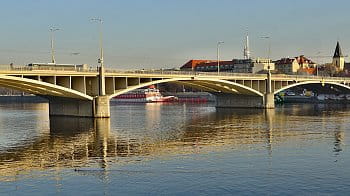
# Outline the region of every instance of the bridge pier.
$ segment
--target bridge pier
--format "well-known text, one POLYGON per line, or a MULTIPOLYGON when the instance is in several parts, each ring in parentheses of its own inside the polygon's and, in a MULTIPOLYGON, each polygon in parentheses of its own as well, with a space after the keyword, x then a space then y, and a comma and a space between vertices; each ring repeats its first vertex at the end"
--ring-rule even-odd
POLYGON ((47 97, 49 101, 49 115, 52 116, 65 116, 86 117, 93 117, 94 111, 93 113, 92 101, 88 100, 83 100, 70 98, 58 97, 47 97))
POLYGON ((110 107, 109 100, 108 96, 100 96, 96 97, 93 101, 87 100, 83 100, 70 98, 58 97, 51 97, 46 97, 49 101, 49 116, 70 116, 79 117, 102 118, 110 118, 110 107))
POLYGON ((264 108, 268 109, 272 109, 275 108, 274 95, 273 93, 266 93, 264 97, 264 108))
POLYGON ((225 93, 219 93, 214 95, 216 95, 216 107, 221 108, 264 108, 264 98, 259 96, 241 95, 237 95, 225 93))
POLYGON ((93 102, 94 112, 94 116, 92 117, 99 118, 109 118, 110 116, 110 101, 108 96, 99 96, 95 98, 94 98, 93 102))
POLYGON ((274 94, 272 93, 267 94, 266 93, 264 97, 259 96, 245 95, 237 95, 225 93, 221 93, 219 94, 215 94, 216 96, 216 107, 219 108, 258 108, 269 109, 274 108, 274 94))
POLYGON ((268 67, 268 70, 266 82, 266 91, 264 95, 264 108, 269 109, 273 109, 275 107, 274 102, 274 93, 272 93, 272 82, 270 69, 268 67))

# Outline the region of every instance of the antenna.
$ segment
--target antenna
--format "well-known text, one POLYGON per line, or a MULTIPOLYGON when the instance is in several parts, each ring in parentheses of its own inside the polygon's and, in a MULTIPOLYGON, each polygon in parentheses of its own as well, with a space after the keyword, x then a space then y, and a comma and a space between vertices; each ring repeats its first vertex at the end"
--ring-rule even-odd
POLYGON ((245 43, 243 53, 244 59, 250 59, 250 55, 249 44, 249 35, 247 30, 246 34, 245 43))

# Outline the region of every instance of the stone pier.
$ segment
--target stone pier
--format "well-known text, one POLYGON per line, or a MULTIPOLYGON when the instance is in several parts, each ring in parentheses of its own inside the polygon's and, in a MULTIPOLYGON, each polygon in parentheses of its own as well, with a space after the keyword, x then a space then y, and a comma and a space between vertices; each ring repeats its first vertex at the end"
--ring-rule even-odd
POLYGON ((49 101, 49 115, 52 116, 71 116, 80 117, 103 118, 109 118, 110 116, 109 99, 107 96, 99 96, 93 99, 93 101, 76 99, 71 98, 55 97, 46 97, 49 101))
POLYGON ((216 96, 216 107, 219 108, 265 108, 267 109, 274 108, 274 97, 273 93, 267 94, 263 97, 259 96, 243 95, 238 95, 225 93, 221 93, 219 94, 215 94, 216 96))
POLYGON ((273 93, 266 93, 264 97, 264 108, 268 109, 272 109, 275 108, 274 95, 273 93))
POLYGON ((99 118, 109 118, 110 116, 110 101, 108 96, 99 96, 95 98, 94 98, 93 102, 94 110, 94 116, 92 117, 99 118))
POLYGON ((216 107, 221 108, 264 108, 264 98, 259 96, 239 95, 230 94, 226 93, 221 93, 219 94, 215 94, 216 96, 216 107))
POLYGON ((272 88, 271 73, 269 70, 267 74, 267 78, 265 81, 265 87, 266 91, 263 96, 244 95, 236 94, 220 93, 216 93, 216 107, 221 108, 257 108, 272 109, 275 107, 274 98, 274 93, 272 93, 272 88))

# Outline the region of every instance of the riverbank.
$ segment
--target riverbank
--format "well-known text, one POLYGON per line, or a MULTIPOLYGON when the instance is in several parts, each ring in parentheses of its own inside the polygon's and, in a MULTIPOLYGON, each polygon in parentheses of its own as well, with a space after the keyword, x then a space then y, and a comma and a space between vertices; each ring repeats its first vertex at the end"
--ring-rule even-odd
POLYGON ((161 93, 165 96, 173 96, 177 97, 179 102, 191 102, 195 103, 210 102, 215 102, 216 100, 215 96, 209 93, 205 92, 178 92, 174 93, 161 93))
POLYGON ((44 103, 48 102, 48 100, 44 98, 37 96, 27 95, 23 96, 19 95, 18 96, 16 95, 6 96, 8 95, 3 95, 1 96, 0 97, 0 102, 3 103, 11 103, 15 102, 26 103, 44 103))
POLYGON ((297 96, 283 96, 282 98, 282 102, 285 103, 313 103, 317 104, 319 103, 324 104, 322 103, 329 104, 349 104, 350 102, 350 100, 346 99, 318 99, 317 97, 313 96, 307 97, 309 96, 299 96, 295 95, 297 96))

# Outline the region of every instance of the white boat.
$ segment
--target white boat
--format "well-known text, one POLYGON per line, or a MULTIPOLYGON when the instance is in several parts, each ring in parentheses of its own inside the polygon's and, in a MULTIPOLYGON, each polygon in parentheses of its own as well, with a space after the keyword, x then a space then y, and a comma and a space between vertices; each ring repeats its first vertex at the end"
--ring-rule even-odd
POLYGON ((121 95, 115 96, 112 100, 116 102, 138 103, 143 103, 162 102, 169 102, 178 101, 177 97, 173 96, 162 96, 158 88, 157 90, 154 86, 150 86, 150 87, 143 89, 137 89, 121 95))

